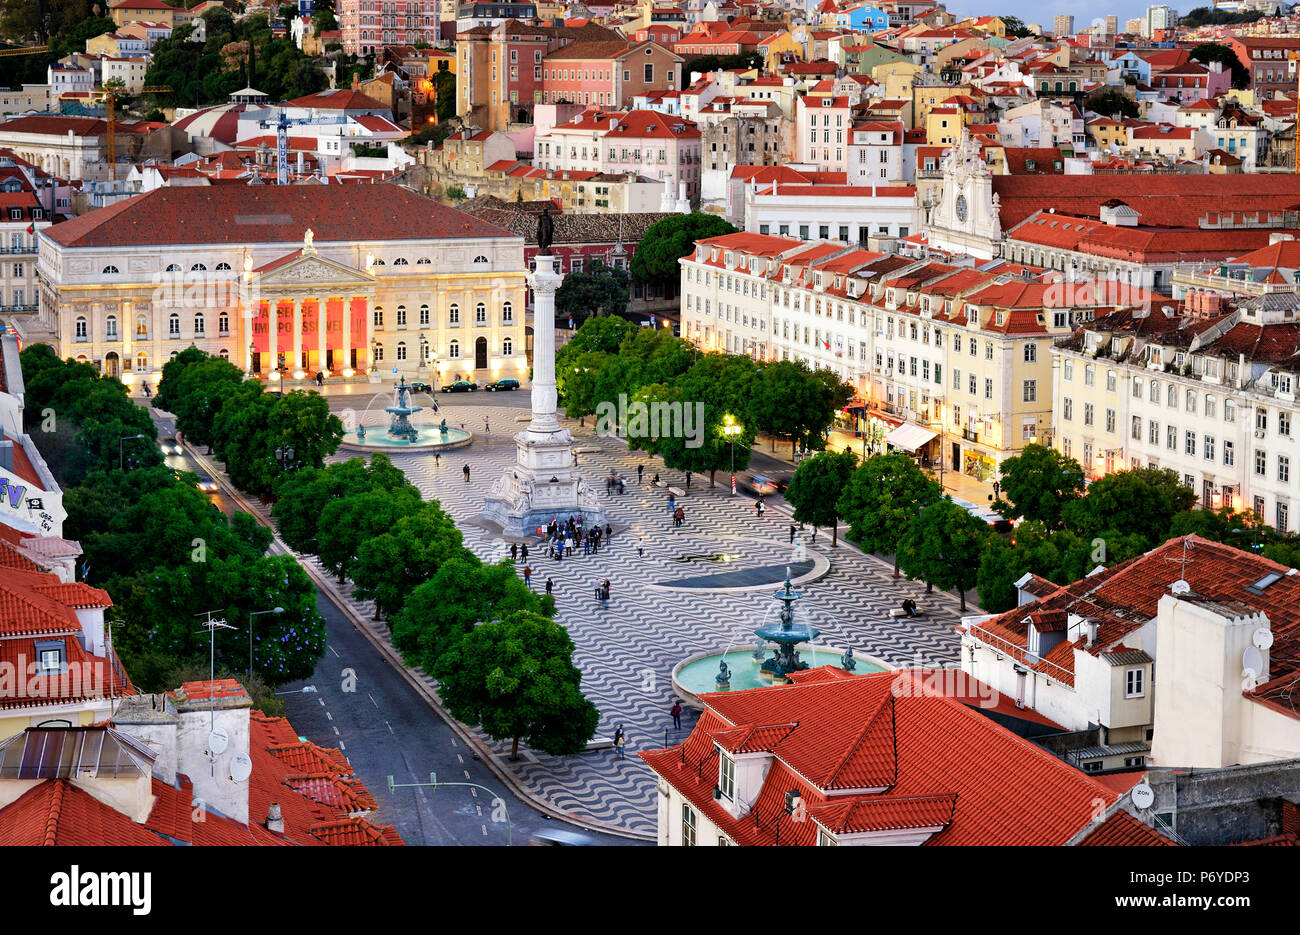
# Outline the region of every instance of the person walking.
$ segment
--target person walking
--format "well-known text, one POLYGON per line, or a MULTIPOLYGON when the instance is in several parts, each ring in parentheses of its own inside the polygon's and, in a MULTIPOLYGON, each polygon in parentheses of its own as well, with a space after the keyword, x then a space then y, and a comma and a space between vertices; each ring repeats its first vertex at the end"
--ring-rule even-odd
POLYGON ((440 452, 435 452, 435 469, 440 468, 440 452))
POLYGON ((796 532, 796 527, 792 522, 789 527, 789 542, 793 544, 796 532))
POLYGON ((521 545, 520 550, 522 558, 525 562, 527 561, 529 552, 528 547, 526 543, 521 545))
POLYGON ((604 537, 607 541, 612 540, 612 526, 607 523, 605 527, 604 537))
POLYGON ((668 499, 668 512, 673 513, 676 507, 675 498, 674 494, 670 493, 668 499))
POLYGON ((685 485, 688 490, 691 486, 692 472, 688 470, 685 473, 685 485))
POLYGON ((811 537, 810 540, 811 544, 815 544, 817 536, 817 528, 815 525, 812 529, 811 537))
POLYGON ((619 724, 616 729, 613 740, 614 748, 617 756, 621 759, 625 758, 624 748, 626 744, 626 735, 623 725, 619 724))
POLYGON ((526 586, 531 589, 531 582, 532 570, 531 566, 525 565, 523 572, 523 576, 526 586))
POLYGON ((643 485, 644 464, 638 464, 637 467, 638 486, 643 485))
POLYGON ((316 376, 316 381, 319 387, 323 387, 324 379, 324 374, 322 370, 318 370, 316 376))
POLYGON ((583 538, 583 552, 584 556, 589 556, 591 552, 592 541, 590 535, 583 538))
POLYGON ((758 519, 762 519, 764 509, 763 502, 761 498, 760 498, 755 501, 756 516, 758 519))
POLYGON ((610 580, 607 577, 603 582, 601 586, 602 600, 607 606, 610 598, 611 586, 610 580))
POLYGON ((637 549, 639 558, 643 557, 644 553, 643 539, 639 537, 637 543, 637 549))
POLYGON ((489 421, 485 416, 484 425, 484 430, 485 436, 490 436, 490 426, 489 421))
POLYGON ((512 543, 510 547, 510 552, 512 561, 516 560, 518 556, 518 544, 512 543))
POLYGON ((547 595, 551 595, 553 590, 553 582, 552 578, 548 576, 545 585, 545 592, 547 595))
POLYGON ((674 728, 678 730, 682 729, 681 718, 683 708, 679 700, 675 700, 674 704, 670 710, 670 714, 673 720, 674 728))
POLYGON ((469 484, 470 478, 470 468, 468 464, 463 465, 463 472, 465 483, 469 484))

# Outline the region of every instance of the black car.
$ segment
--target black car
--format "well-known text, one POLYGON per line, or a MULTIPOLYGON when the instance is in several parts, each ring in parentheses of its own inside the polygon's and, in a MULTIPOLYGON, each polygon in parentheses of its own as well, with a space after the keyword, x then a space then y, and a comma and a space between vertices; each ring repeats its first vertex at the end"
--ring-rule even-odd
POLYGON ((407 384, 410 392, 416 392, 431 393, 433 389, 430 384, 419 381, 414 381, 407 384))
POLYGON ((488 384, 483 388, 487 391, 513 391, 520 389, 520 384, 518 380, 513 378, 503 378, 488 384))
POLYGON ((458 380, 442 387, 442 392, 446 393, 459 392, 469 392, 477 390, 477 385, 471 382, 463 380, 458 380))

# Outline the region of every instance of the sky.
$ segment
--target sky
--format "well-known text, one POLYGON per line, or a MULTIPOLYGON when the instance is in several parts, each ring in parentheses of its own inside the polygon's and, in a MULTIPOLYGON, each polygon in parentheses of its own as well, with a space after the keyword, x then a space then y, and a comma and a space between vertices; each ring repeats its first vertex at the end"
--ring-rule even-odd
MULTIPOLYGON (((1074 15, 1076 30, 1089 26, 1095 21, 1104 22, 1105 16, 1113 14, 1119 18, 1119 27, 1122 32, 1125 20, 1143 17, 1149 3, 1142 0, 1052 0, 1046 3, 1029 0, 948 0, 945 5, 949 12, 959 16, 1004 15, 1016 16, 1026 23, 1036 22, 1050 32, 1055 14, 1074 15)), ((1185 12, 1197 6, 1210 6, 1209 0, 1199 0, 1189 3, 1184 0, 1183 6, 1168 4, 1176 10, 1185 12)))

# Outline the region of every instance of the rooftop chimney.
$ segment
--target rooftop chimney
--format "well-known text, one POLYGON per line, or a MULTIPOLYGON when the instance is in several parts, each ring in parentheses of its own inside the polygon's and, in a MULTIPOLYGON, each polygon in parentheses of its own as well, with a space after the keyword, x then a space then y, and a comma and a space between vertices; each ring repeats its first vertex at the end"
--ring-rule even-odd
POLYGON ((283 834, 285 829, 284 823, 281 812, 281 807, 279 803, 270 803, 268 807, 268 813, 265 824, 266 828, 270 831, 277 834, 283 834))

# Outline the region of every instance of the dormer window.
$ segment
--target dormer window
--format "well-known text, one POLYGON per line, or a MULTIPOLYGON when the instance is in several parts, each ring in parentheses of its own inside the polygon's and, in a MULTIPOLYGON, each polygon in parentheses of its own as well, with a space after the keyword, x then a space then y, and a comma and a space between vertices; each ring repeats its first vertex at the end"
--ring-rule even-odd
POLYGON ((64 673, 65 658, 64 654, 66 648, 63 640, 46 640, 44 641, 35 641, 34 647, 37 665, 42 675, 55 675, 64 673))
POLYGON ((735 800, 735 762, 733 758, 720 750, 719 755, 719 789, 722 796, 729 800, 735 800))

